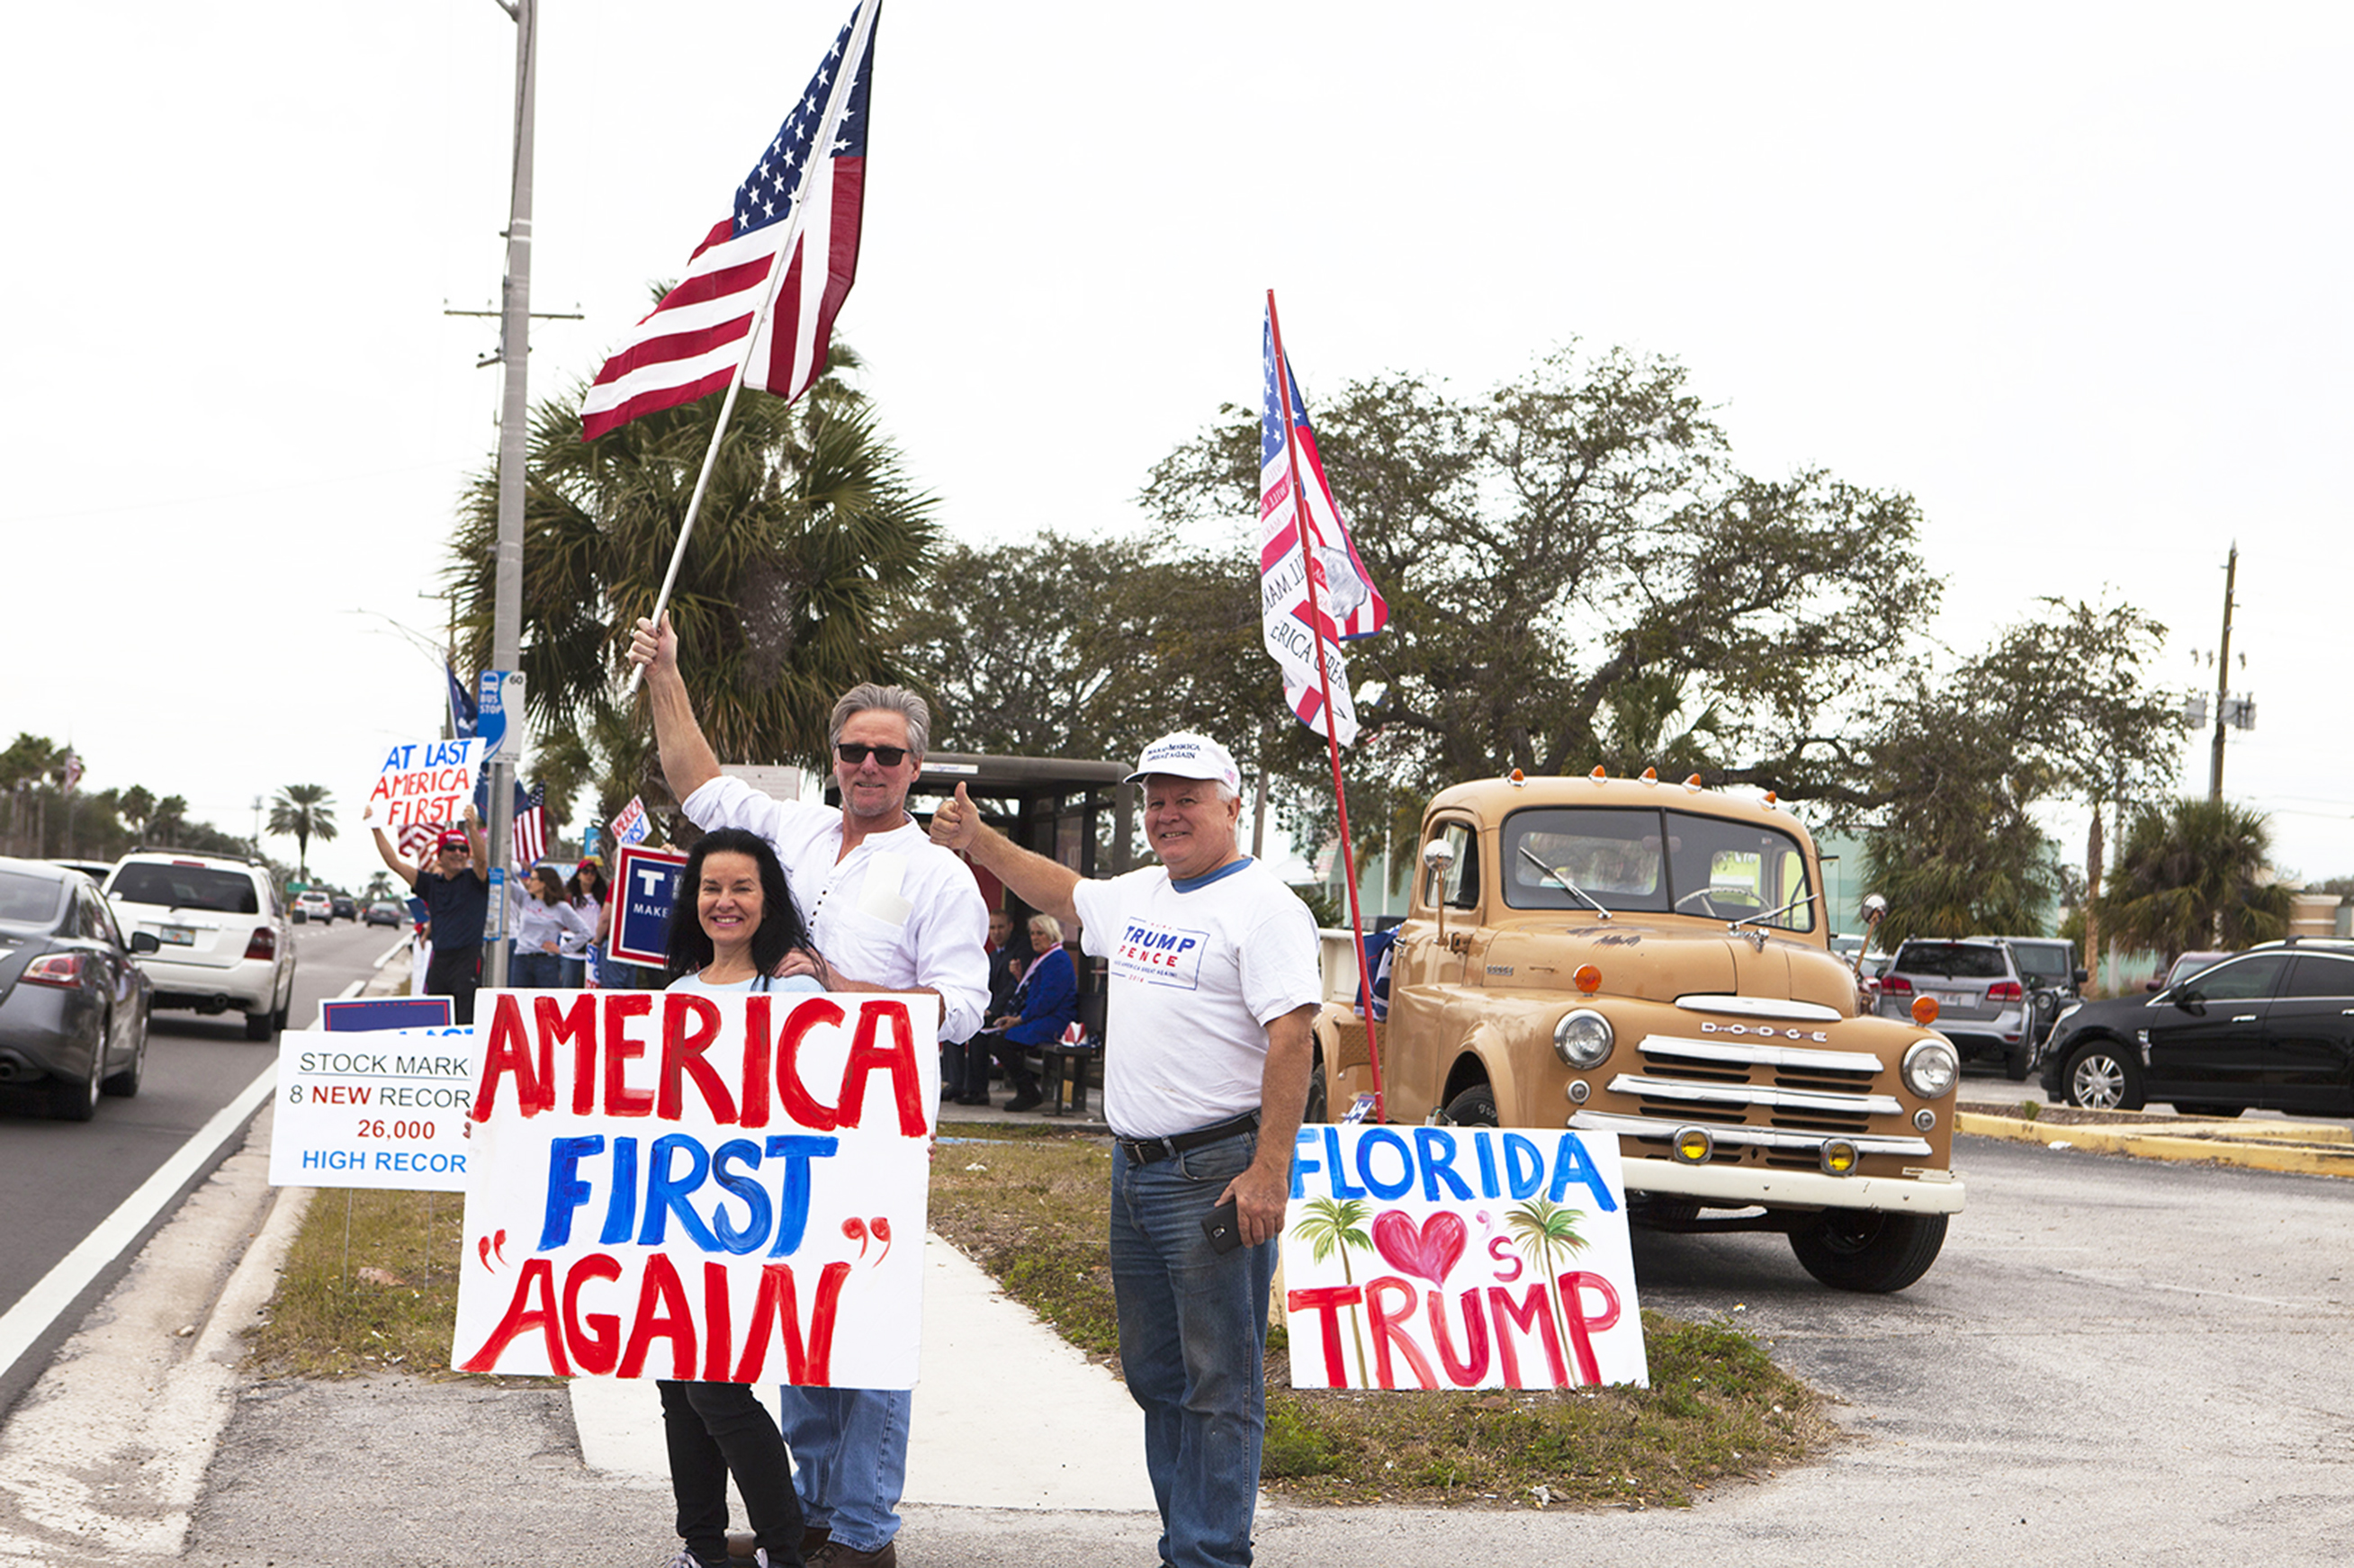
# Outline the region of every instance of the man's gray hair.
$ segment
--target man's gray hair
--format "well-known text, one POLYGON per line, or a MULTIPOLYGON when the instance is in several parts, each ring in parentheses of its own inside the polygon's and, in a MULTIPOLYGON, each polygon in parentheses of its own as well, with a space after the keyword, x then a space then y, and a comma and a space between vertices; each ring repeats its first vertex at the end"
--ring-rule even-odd
POLYGON ((833 707, 829 725, 829 747, 838 744, 845 725, 852 718, 866 711, 884 711, 899 714, 905 719, 911 753, 919 762, 928 751, 930 715, 928 704, 919 694, 902 686, 862 683, 843 694, 833 707))

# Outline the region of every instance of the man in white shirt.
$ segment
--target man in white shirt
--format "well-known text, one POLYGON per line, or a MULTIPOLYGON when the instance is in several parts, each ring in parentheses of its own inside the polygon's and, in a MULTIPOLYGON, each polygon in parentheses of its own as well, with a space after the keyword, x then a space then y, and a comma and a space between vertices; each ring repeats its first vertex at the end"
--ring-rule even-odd
MULTIPOLYGON (((980 1027, 988 995, 987 912, 970 868, 933 843, 904 807, 928 739, 929 713, 922 698, 901 688, 862 683, 838 701, 829 727, 842 807, 778 801, 724 774, 696 721, 677 665, 677 638, 665 620, 638 621, 629 657, 643 666, 665 781, 689 819, 703 828, 742 827, 769 839, 779 853, 815 949, 790 954, 779 974, 809 974, 829 991, 875 991, 935 994, 941 1003, 940 1038, 964 1040, 980 1027)), ((797 1463, 796 1481, 811 1532, 809 1562, 832 1568, 894 1568, 908 1431, 909 1392, 786 1387, 780 1390, 782 1432, 797 1463)))
POLYGON ((1309 910, 1286 885, 1238 849, 1239 772, 1225 747, 1202 736, 1175 733, 1147 747, 1130 780, 1145 785, 1144 831, 1162 863, 1105 881, 1084 881, 1066 866, 1019 848, 981 823, 962 789, 932 818, 932 840, 968 854, 1039 911, 1083 923, 1083 949, 1109 961, 1104 1112, 1116 1135, 1109 1233, 1123 1376, 1145 1415, 1147 1467, 1164 1525, 1159 1555, 1173 1568, 1241 1568, 1248 1563, 1264 1425, 1263 1365, 1268 1296, 1312 1055, 1311 1023, 1320 998, 1318 937, 1309 910))

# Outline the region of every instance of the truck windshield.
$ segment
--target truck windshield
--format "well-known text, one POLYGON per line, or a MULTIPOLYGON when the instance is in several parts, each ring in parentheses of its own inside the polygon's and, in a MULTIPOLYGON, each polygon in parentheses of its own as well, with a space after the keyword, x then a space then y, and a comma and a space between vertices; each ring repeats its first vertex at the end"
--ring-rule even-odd
MULTIPOLYGON (((1506 904, 1517 909, 1588 909, 1564 884, 1570 884, 1613 911, 1679 913, 1724 920, 1743 919, 1778 910, 1812 892, 1805 855, 1796 836, 1758 824, 1679 811, 1645 809, 1539 807, 1517 811, 1505 821, 1500 848, 1506 904)), ((1812 931, 1819 916, 1809 902, 1757 923, 1773 929, 1812 931)))

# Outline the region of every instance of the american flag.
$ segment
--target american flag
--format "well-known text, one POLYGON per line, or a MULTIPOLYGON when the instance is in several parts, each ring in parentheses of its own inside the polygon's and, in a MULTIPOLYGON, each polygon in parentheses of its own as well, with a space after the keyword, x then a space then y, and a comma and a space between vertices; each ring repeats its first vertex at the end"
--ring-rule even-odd
MULTIPOLYGON (((742 356, 779 249, 787 238, 796 190, 860 18, 854 15, 758 163, 737 188, 731 217, 712 228, 694 254, 685 277, 638 325, 630 341, 600 370, 583 406, 583 440, 588 440, 642 415, 695 400, 727 387, 742 356)), ((854 279, 862 216, 873 36, 872 18, 858 56, 832 145, 818 152, 801 228, 770 318, 759 327, 744 385, 791 399, 806 390, 825 366, 832 323, 854 279)))
POLYGON ((535 866, 545 853, 546 839, 544 805, 546 792, 544 783, 535 783, 515 810, 512 826, 512 863, 519 876, 535 866))
POLYGON ((1263 326, 1262 493, 1259 539, 1265 642, 1282 668, 1288 703, 1310 729, 1324 733, 1315 640, 1320 633, 1332 693, 1337 738, 1344 745, 1354 739, 1357 725, 1339 641, 1370 635, 1385 626, 1389 609, 1358 556, 1325 475, 1303 397, 1286 357, 1278 366, 1271 297, 1263 326), (1293 433, 1302 474, 1295 477, 1286 438, 1278 374, 1288 387, 1293 433), (1301 499, 1310 552, 1304 570, 1294 494, 1301 499), (1318 612, 1311 622, 1307 577, 1314 573, 1318 612))

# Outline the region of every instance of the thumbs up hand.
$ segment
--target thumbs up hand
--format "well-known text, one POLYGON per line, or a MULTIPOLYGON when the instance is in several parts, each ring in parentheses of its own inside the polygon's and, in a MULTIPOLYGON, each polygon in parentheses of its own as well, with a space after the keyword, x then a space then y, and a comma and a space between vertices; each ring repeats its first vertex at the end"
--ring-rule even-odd
POLYGON ((942 803, 930 819, 928 832, 932 842, 960 852, 969 850, 977 837, 980 825, 979 813, 970 801, 965 784, 958 783, 952 797, 942 803))

